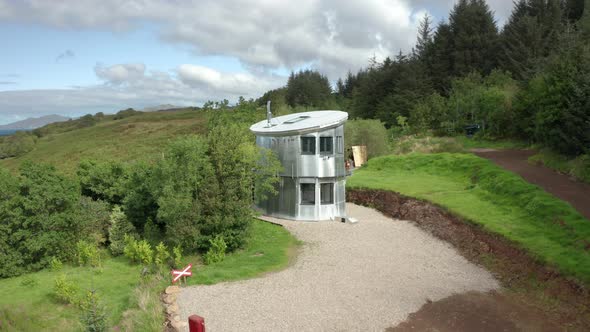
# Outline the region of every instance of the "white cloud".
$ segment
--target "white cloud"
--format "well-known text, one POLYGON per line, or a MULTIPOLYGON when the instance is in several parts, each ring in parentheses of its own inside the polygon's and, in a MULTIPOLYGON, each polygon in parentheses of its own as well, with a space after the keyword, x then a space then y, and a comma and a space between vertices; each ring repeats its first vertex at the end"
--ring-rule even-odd
MULTIPOLYGON (((270 74, 277 69, 293 70, 303 67, 311 67, 319 70, 333 80, 368 64, 368 59, 374 56, 379 60, 402 51, 409 51, 415 42, 418 22, 426 12, 432 15, 438 20, 445 19, 456 0, 308 0, 288 1, 266 0, 188 0, 184 1, 152 0, 130 1, 109 0, 45 1, 33 0, 0 0, 0 21, 41 24, 66 29, 85 29, 117 31, 140 28, 146 21, 154 27, 163 42, 188 44, 196 54, 235 57, 248 69, 249 73, 229 73, 193 64, 169 64, 177 68, 171 72, 148 72, 142 63, 106 65, 97 64, 94 69, 97 76, 104 84, 67 90, 0 91, 0 118, 10 112, 20 112, 69 110, 80 113, 86 110, 149 106, 164 103, 194 105, 209 99, 236 98, 240 95, 255 98, 267 90, 284 84, 285 78, 270 74)), ((501 23, 508 16, 512 7, 512 0, 489 0, 490 6, 501 23)))
POLYGON ((115 84, 119 84, 127 82, 135 81, 144 77, 145 71, 145 65, 140 63, 133 63, 129 64, 119 64, 107 67, 105 67, 101 64, 97 64, 94 69, 96 74, 99 78, 111 83, 115 84))
POLYGON ((199 105, 209 100, 227 99, 233 102, 241 95, 248 99, 258 97, 268 90, 282 86, 287 81, 285 77, 267 74, 255 76, 248 73, 222 73, 207 67, 189 64, 183 64, 171 73, 158 71, 147 71, 145 64, 136 63, 132 64, 118 64, 110 66, 97 65, 95 73, 106 82, 102 84, 68 89, 56 89, 9 91, 0 91, 0 124, 16 121, 29 117, 56 113, 73 117, 100 111, 110 113, 129 107, 138 109, 161 104, 170 104, 182 106, 199 105))

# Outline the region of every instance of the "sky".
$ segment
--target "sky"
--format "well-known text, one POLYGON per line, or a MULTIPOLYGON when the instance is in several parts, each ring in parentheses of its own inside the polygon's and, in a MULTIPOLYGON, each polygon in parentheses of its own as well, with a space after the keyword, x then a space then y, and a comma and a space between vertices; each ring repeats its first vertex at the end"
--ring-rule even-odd
MULTIPOLYGON (((318 70, 332 81, 366 66, 373 55, 379 60, 402 51, 409 52, 415 43, 417 26, 426 13, 437 22, 447 19, 455 0, 302 0, 292 1, 270 0, 74 0, 0 0, 0 124, 51 114, 75 117, 95 112, 113 113, 129 107, 137 109, 164 104, 183 106, 198 106, 209 100, 227 99, 233 103, 241 96, 247 99, 259 97, 266 91, 285 85, 290 72, 308 68, 318 70)), ((487 0, 500 26, 506 20, 512 7, 512 0, 487 0)))

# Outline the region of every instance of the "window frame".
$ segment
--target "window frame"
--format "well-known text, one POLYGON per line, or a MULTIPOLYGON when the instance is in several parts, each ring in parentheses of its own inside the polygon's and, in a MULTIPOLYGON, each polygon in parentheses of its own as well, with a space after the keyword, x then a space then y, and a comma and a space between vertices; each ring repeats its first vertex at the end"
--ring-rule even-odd
POLYGON ((313 206, 317 205, 316 204, 316 187, 315 183, 300 183, 300 205, 313 206), (308 201, 304 201, 304 186, 308 188, 312 188, 313 190, 313 202, 308 201))
POLYGON ((329 205, 334 204, 334 198, 335 194, 334 190, 335 188, 334 183, 330 182, 326 182, 328 183, 320 183, 320 204, 323 205, 329 205), (324 195, 323 195, 325 191, 323 187, 328 186, 330 195, 329 198, 331 199, 328 201, 324 201, 324 195))
POLYGON ((316 138, 315 136, 300 136, 300 141, 301 155, 315 155, 317 150, 316 147, 317 143, 316 138), (305 142, 307 140, 312 140, 314 144, 304 144, 304 140, 305 142), (314 151, 306 151, 305 147, 312 147, 314 151))
POLYGON ((319 149, 320 155, 333 155, 334 153, 334 137, 332 136, 320 136, 320 147, 319 149), (322 151, 322 150, 324 146, 323 142, 325 141, 329 141, 330 142, 329 147, 330 147, 330 151, 322 151))

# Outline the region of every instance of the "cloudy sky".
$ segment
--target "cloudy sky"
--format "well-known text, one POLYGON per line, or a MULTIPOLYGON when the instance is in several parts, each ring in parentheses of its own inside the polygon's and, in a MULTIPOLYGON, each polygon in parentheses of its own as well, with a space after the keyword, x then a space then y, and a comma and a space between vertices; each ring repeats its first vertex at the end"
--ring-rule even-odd
MULTIPOLYGON (((0 0, 0 39, 2 43, 0 54, 0 125, 29 117, 50 114, 77 116, 100 111, 110 113, 128 107, 141 108, 160 104, 199 105, 208 100, 229 99, 232 103, 240 96, 255 98, 270 89, 283 86, 290 71, 306 68, 317 69, 334 81, 349 70, 355 71, 364 66, 373 55, 379 59, 398 52, 410 50, 414 43, 418 22, 427 12, 437 22, 446 19, 454 0, 302 0, 292 1, 270 0, 70 0, 0 0)), ((512 0, 488 0, 500 24, 507 18, 512 6, 512 0)))

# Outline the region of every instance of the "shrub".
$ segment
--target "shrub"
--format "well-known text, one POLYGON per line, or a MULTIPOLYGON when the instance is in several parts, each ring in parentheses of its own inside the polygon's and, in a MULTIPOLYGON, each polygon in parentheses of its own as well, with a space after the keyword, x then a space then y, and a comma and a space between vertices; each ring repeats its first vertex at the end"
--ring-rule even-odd
POLYGON ((82 312, 80 319, 86 331, 91 332, 101 332, 107 330, 107 319, 106 310, 95 291, 89 291, 86 296, 81 302, 81 306, 82 312))
POLYGON ((129 222, 119 206, 115 206, 111 214, 110 219, 111 225, 109 229, 109 237, 110 245, 109 247, 112 254, 116 256, 123 254, 123 251, 127 242, 124 237, 127 235, 133 236, 135 234, 135 230, 132 224, 129 222))
POLYGON ((151 264, 153 259, 153 251, 150 244, 146 240, 137 241, 133 236, 125 235, 124 241, 125 239, 124 255, 132 261, 135 262, 139 262, 145 265, 151 264))
POLYGON ((180 246, 176 246, 173 250, 173 263, 175 267, 179 267, 182 263, 182 249, 180 246))
POLYGON ((226 252, 227 246, 222 236, 217 235, 214 239, 210 240, 210 248, 204 256, 204 261, 206 265, 207 265, 223 261, 226 252))
POLYGON ((378 120, 349 120, 345 125, 345 135, 344 133, 345 144, 347 151, 353 146, 360 145, 367 145, 367 150, 368 158, 371 158, 382 155, 387 154, 389 150, 388 147, 389 138, 388 133, 383 123, 378 120))
POLYGON ((147 265, 151 264, 153 260, 153 250, 148 242, 144 240, 140 240, 142 241, 137 242, 137 247, 136 251, 138 259, 142 264, 147 265))
POLYGON ((54 280, 54 288, 53 293, 56 299, 61 302, 65 304, 79 304, 78 296, 79 288, 76 284, 69 280, 68 280, 66 276, 62 274, 54 280))
POLYGON ((136 250, 137 244, 136 246, 137 241, 134 237, 126 234, 124 236, 124 247, 123 252, 125 257, 134 262, 138 260, 137 252, 136 250))
POLYGON ((49 263, 50 265, 50 270, 53 271, 59 271, 61 270, 63 266, 62 261, 55 257, 52 257, 49 263))
POLYGON ((97 267, 100 266, 100 255, 97 247, 94 245, 83 240, 79 240, 76 245, 77 251, 77 258, 79 266, 84 266, 89 265, 93 267, 97 267))
POLYGON ((169 257, 170 257, 170 255, 166 246, 161 242, 156 246, 155 250, 156 250, 155 258, 154 260, 157 265, 164 265, 169 257))

